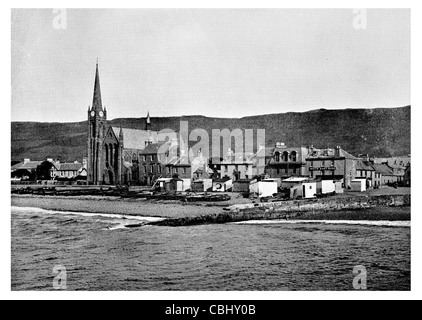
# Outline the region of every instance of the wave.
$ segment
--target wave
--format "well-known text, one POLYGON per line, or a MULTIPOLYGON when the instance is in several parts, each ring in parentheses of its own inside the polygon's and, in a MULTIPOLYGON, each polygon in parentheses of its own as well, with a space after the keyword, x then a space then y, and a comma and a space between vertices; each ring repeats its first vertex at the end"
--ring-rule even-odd
POLYGON ((12 211, 21 212, 26 212, 42 214, 49 214, 53 215, 57 214, 68 215, 75 215, 85 217, 102 217, 114 219, 125 220, 137 220, 149 222, 153 222, 165 220, 165 218, 154 217, 142 216, 124 215, 118 214, 94 213, 84 212, 62 211, 56 210, 49 210, 40 208, 30 207, 21 207, 11 206, 12 211))
POLYGON ((370 226, 393 227, 411 227, 411 221, 390 221, 382 220, 378 221, 366 220, 250 220, 248 221, 235 222, 232 224, 263 224, 261 225, 268 224, 330 224, 353 225, 364 225, 370 226))

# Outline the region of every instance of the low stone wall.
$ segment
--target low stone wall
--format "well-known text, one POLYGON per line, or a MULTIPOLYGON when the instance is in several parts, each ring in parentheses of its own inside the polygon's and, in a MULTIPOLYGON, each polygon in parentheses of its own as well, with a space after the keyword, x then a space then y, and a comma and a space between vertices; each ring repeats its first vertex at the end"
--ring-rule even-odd
POLYGON ((369 208, 386 206, 390 207, 399 206, 410 206, 410 195, 384 195, 382 196, 367 196, 344 198, 288 201, 268 203, 238 205, 230 206, 228 211, 218 214, 206 215, 202 216, 176 219, 169 219, 149 224, 164 226, 184 226, 208 224, 236 222, 251 220, 265 220, 284 219, 288 217, 294 217, 303 212, 337 211, 348 210, 352 210, 369 208))
POLYGON ((352 209, 367 208, 379 206, 410 206, 411 202, 410 194, 404 195, 392 195, 370 196, 347 197, 341 198, 331 198, 319 199, 299 200, 285 201, 250 204, 233 205, 225 209, 227 210, 234 211, 239 211, 260 208, 270 208, 271 210, 282 211, 302 211, 325 210, 337 210, 352 209))

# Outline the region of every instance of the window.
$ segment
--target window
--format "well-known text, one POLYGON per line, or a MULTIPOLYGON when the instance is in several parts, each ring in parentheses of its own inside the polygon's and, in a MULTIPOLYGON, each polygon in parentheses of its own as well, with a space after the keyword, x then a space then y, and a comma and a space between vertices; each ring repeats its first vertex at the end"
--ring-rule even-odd
POLYGON ((162 171, 162 169, 160 165, 158 165, 157 169, 158 173, 161 173, 162 171))
POLYGON ((295 151, 294 150, 291 154, 291 161, 296 162, 297 160, 297 152, 295 151))
POLYGON ((153 166, 152 164, 150 167, 150 172, 153 173, 154 173, 153 166))
POLYGON ((286 175, 288 172, 288 168, 286 166, 285 171, 286 175))
POLYGON ((170 167, 167 167, 167 172, 169 175, 171 171, 170 167))
POLYGON ((144 166, 143 169, 144 173, 148 172, 147 171, 147 166, 144 166))
POLYGON ((288 160, 289 156, 287 151, 285 151, 284 153, 283 151, 282 160, 282 161, 287 162, 288 162, 288 160))
POLYGON ((229 171, 228 170, 228 166, 226 164, 224 167, 225 172, 229 171))
POLYGON ((277 152, 275 154, 275 160, 276 162, 280 162, 280 154, 281 153, 277 152))
POLYGON ((154 156, 152 154, 150 157, 150 161, 153 162, 154 160, 154 156))
POLYGON ((186 174, 186 168, 183 168, 183 174, 186 174))
POLYGON ((178 174, 178 168, 174 168, 174 173, 177 174, 178 174))
POLYGON ((277 171, 277 175, 281 174, 280 173, 280 169, 275 170, 277 171))
POLYGON ((335 166, 335 160, 331 160, 331 166, 335 166))
POLYGON ((142 159, 145 163, 146 161, 146 155, 143 155, 142 159))
POLYGON ((294 168, 293 170, 293 174, 297 174, 297 168, 294 168))
POLYGON ((322 161, 321 164, 322 167, 325 167, 325 161, 322 161))

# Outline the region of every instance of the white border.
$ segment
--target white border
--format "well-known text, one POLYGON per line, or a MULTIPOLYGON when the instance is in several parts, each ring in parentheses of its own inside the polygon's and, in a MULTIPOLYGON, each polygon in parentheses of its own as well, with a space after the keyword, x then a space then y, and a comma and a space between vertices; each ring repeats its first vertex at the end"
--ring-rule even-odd
MULTIPOLYGON (((11 72, 11 44, 10 37, 11 33, 10 8, 54 8, 60 5, 55 1, 3 1, 1 13, 2 59, 1 96, 6 114, 1 117, 2 124, 1 129, 2 136, 6 141, 7 150, 1 159, 3 171, 8 173, 3 176, 0 192, 3 205, 0 224, 1 228, 1 254, 2 262, 0 266, 0 299, 128 299, 163 300, 186 299, 198 300, 241 299, 261 300, 298 299, 341 299, 421 299, 421 277, 418 271, 422 270, 420 248, 422 244, 420 228, 421 224, 419 199, 412 197, 412 292, 406 292, 195 292, 76 292, 10 292, 11 279, 10 260, 10 192, 9 173, 8 169, 10 165, 10 137, 11 99, 10 94, 11 82, 10 78, 11 72)), ((358 7, 375 8, 412 8, 412 14, 412 144, 412 181, 421 181, 420 177, 419 162, 421 158, 420 151, 413 142, 420 137, 420 125, 417 121, 422 118, 419 109, 421 80, 420 73, 415 72, 422 70, 418 57, 422 56, 420 41, 421 19, 422 13, 419 6, 410 1, 365 1, 343 1, 340 5, 338 1, 321 1, 317 3, 309 1, 301 1, 289 2, 280 7, 289 8, 354 8, 358 7)), ((173 1, 163 1, 145 2, 120 0, 118 8, 230 8, 280 8, 279 2, 273 1, 246 2, 224 1, 201 2, 197 1, 178 1, 176 7, 173 1)), ((98 8, 98 2, 78 0, 74 1, 61 1, 60 6, 71 8, 98 8)), ((412 195, 420 194, 421 188, 414 183, 412 189, 412 195)), ((111 1, 101 7, 113 7, 116 3, 111 1)))

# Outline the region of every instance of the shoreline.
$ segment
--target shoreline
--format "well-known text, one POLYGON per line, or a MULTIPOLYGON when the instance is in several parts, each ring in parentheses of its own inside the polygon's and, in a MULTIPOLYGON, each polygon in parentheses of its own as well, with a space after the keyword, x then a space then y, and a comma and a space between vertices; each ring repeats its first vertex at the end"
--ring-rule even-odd
POLYGON ((148 201, 107 197, 84 196, 79 197, 36 196, 32 195, 11 195, 11 205, 15 207, 30 207, 56 211, 81 212, 101 214, 101 213, 142 217, 150 217, 165 218, 161 221, 153 222, 147 224, 163 226, 185 226, 207 224, 216 224, 254 220, 275 220, 279 219, 294 220, 345 220, 354 221, 358 220, 375 221, 411 221, 411 206, 388 206, 382 205, 370 207, 354 208, 347 208, 336 210, 321 210, 292 212, 258 208, 236 211, 226 211, 230 204, 188 203, 173 200, 165 201, 148 201))

